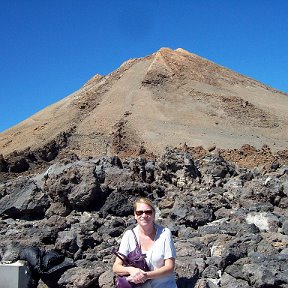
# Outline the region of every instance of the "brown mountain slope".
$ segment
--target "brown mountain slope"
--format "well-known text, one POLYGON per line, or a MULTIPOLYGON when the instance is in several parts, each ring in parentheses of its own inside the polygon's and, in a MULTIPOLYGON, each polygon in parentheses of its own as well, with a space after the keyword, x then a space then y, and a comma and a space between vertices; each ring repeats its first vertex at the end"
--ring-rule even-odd
POLYGON ((167 146, 178 146, 185 143, 189 146, 200 146, 207 147, 214 145, 220 148, 239 148, 244 144, 249 144, 259 148, 265 144, 275 151, 288 148, 288 95, 242 75, 181 49, 174 50, 163 48, 153 54, 143 58, 130 60, 121 65, 117 70, 106 76, 97 75, 90 80, 79 90, 60 101, 46 108, 22 122, 0 134, 0 154, 7 155, 15 150, 22 151, 28 148, 37 150, 58 138, 65 134, 65 150, 74 153, 80 157, 101 155, 112 153, 133 153, 138 151, 141 147, 154 154, 161 152, 167 146))

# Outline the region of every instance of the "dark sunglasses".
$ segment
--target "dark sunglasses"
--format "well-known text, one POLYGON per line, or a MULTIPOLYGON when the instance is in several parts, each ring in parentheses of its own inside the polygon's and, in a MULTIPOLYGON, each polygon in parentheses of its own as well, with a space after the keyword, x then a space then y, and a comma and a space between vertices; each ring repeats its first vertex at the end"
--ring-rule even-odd
POLYGON ((135 214, 138 216, 140 216, 145 213, 147 215, 151 216, 153 212, 152 210, 137 210, 139 211, 135 211, 135 214))

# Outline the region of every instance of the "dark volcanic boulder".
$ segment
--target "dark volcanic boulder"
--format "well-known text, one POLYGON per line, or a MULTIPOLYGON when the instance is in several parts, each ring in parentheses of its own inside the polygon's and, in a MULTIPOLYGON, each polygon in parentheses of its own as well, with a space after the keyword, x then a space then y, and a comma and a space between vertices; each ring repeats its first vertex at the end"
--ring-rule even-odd
POLYGON ((80 160, 72 164, 62 165, 54 165, 49 168, 46 173, 45 176, 46 181, 43 189, 51 199, 52 204, 53 203, 61 202, 65 207, 71 211, 73 209, 82 211, 84 210, 99 209, 103 204, 107 196, 105 192, 101 189, 100 184, 96 177, 95 172, 96 167, 95 163, 83 160, 80 160))
POLYGON ((8 164, 6 160, 4 158, 2 154, 0 154, 0 172, 8 172, 8 164))
POLYGON ((46 211, 50 204, 48 197, 45 193, 40 187, 42 182, 39 182, 39 177, 30 178, 28 177, 23 177, 21 178, 17 178, 16 180, 7 182, 3 184, 0 184, 0 195, 3 195, 0 199, 0 215, 3 214, 7 215, 12 218, 18 218, 25 217, 33 219, 34 218, 43 217, 46 211))

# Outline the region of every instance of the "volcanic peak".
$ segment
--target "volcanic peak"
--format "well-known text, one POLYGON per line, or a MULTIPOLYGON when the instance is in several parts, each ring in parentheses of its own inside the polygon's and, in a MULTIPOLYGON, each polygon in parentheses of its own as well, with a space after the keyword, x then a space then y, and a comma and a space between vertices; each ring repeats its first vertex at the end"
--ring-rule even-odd
POLYGON ((63 139, 59 135, 65 134, 66 152, 73 153, 80 157, 100 155, 109 153, 137 153, 141 145, 148 152, 159 153, 167 146, 177 146, 181 143, 185 143, 189 146, 207 146, 215 145, 220 148, 238 148, 245 144, 250 144, 258 148, 266 144, 277 150, 287 146, 288 140, 283 131, 288 131, 288 99, 287 95, 261 83, 180 48, 173 50, 169 48, 161 48, 157 52, 142 58, 131 59, 125 62, 116 70, 105 76, 97 74, 77 91, 32 116, 24 121, 0 134, 0 148, 3 155, 7 155, 15 150, 19 152, 29 148, 33 151, 52 143, 57 139, 63 139))

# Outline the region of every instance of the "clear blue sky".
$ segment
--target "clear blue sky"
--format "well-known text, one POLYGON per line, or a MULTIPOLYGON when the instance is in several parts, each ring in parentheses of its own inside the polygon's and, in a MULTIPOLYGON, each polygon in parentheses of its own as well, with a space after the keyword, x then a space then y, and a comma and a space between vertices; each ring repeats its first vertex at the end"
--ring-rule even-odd
POLYGON ((78 89, 95 74, 105 75, 113 71, 130 58, 144 57, 164 47, 175 49, 180 47, 280 90, 288 93, 288 0, 282 0, 129 0, 0 0, 0 9, 0 131, 9 128, 51 104, 60 100, 78 89))

